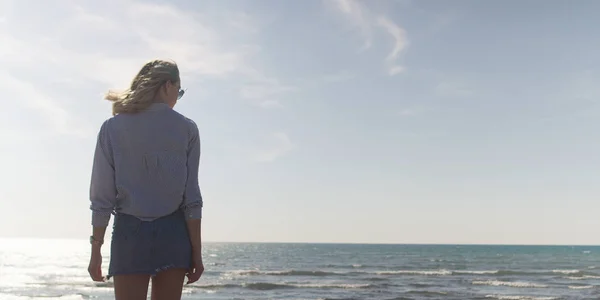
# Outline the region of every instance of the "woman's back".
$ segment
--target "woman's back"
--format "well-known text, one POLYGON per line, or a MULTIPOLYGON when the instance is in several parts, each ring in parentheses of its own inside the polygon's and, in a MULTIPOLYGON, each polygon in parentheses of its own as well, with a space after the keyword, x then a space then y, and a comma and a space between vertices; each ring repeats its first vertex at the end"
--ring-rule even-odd
POLYGON ((113 159, 117 196, 116 211, 135 216, 142 220, 152 220, 171 213, 180 208, 184 196, 188 172, 187 168, 188 154, 190 147, 198 137, 197 127, 193 122, 162 103, 155 103, 146 111, 135 114, 120 114, 106 121, 100 132, 102 143, 102 147, 113 159))

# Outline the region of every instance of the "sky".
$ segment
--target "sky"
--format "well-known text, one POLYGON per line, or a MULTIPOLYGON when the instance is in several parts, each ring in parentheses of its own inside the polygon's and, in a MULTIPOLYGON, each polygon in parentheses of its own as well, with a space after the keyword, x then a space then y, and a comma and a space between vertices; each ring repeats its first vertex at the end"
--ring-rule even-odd
POLYGON ((539 244, 600 244, 600 186, 597 182, 600 165, 600 74, 599 1, 483 1, 307 0, 303 1, 247 0, 196 1, 88 0, 0 0, 0 204, 0 237, 87 238, 90 233, 89 187, 92 158, 99 126, 111 116, 110 103, 101 98, 109 88, 124 89, 144 63, 154 58, 173 59, 179 64, 186 95, 175 108, 199 125, 202 145, 200 184, 204 199, 203 238, 208 241, 265 242, 539 244))

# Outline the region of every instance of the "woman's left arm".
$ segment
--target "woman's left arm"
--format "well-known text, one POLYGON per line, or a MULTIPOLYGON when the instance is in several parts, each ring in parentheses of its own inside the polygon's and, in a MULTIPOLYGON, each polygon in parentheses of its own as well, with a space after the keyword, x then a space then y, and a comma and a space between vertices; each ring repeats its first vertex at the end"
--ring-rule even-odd
POLYGON ((190 120, 190 137, 187 155, 187 178, 182 207, 184 211, 186 221, 188 221, 188 227, 192 227, 190 233, 190 239, 195 250, 201 250, 200 223, 202 216, 203 201, 198 181, 199 173, 200 149, 200 143, 199 132, 196 124, 190 120))
POLYGON ((202 247, 201 224, 203 201, 198 182, 200 153, 200 145, 199 132, 195 123, 190 120, 191 132, 187 156, 187 179, 183 202, 183 207, 187 224, 188 233, 192 247, 192 261, 193 265, 188 274, 188 284, 195 282, 200 278, 204 270, 202 259, 202 247))

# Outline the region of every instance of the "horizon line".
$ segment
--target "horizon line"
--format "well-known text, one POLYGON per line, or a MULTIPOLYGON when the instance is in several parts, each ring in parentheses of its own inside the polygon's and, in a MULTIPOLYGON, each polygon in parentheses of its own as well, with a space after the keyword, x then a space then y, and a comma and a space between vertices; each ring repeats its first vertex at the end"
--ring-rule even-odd
MULTIPOLYGON (((290 241, 203 241, 203 243, 212 244, 290 244, 313 245, 362 245, 401 246, 502 246, 525 247, 534 247, 538 246, 545 247, 600 247, 600 244, 568 244, 564 243, 548 244, 533 244, 505 243, 433 243, 431 242, 427 243, 395 242, 397 243, 387 242, 312 242, 290 241)), ((80 238, 36 237, 4 237, 0 236, 0 240, 59 240, 88 241, 84 238, 80 238)), ((106 241, 110 241, 109 237, 106 241)))

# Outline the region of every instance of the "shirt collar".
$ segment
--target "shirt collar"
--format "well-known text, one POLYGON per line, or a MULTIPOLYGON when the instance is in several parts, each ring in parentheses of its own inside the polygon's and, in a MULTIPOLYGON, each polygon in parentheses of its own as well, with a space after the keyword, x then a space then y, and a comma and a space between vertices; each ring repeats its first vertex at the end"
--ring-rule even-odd
POLYGON ((170 108, 166 103, 154 103, 150 105, 147 110, 150 111, 158 111, 167 109, 171 109, 170 108))

